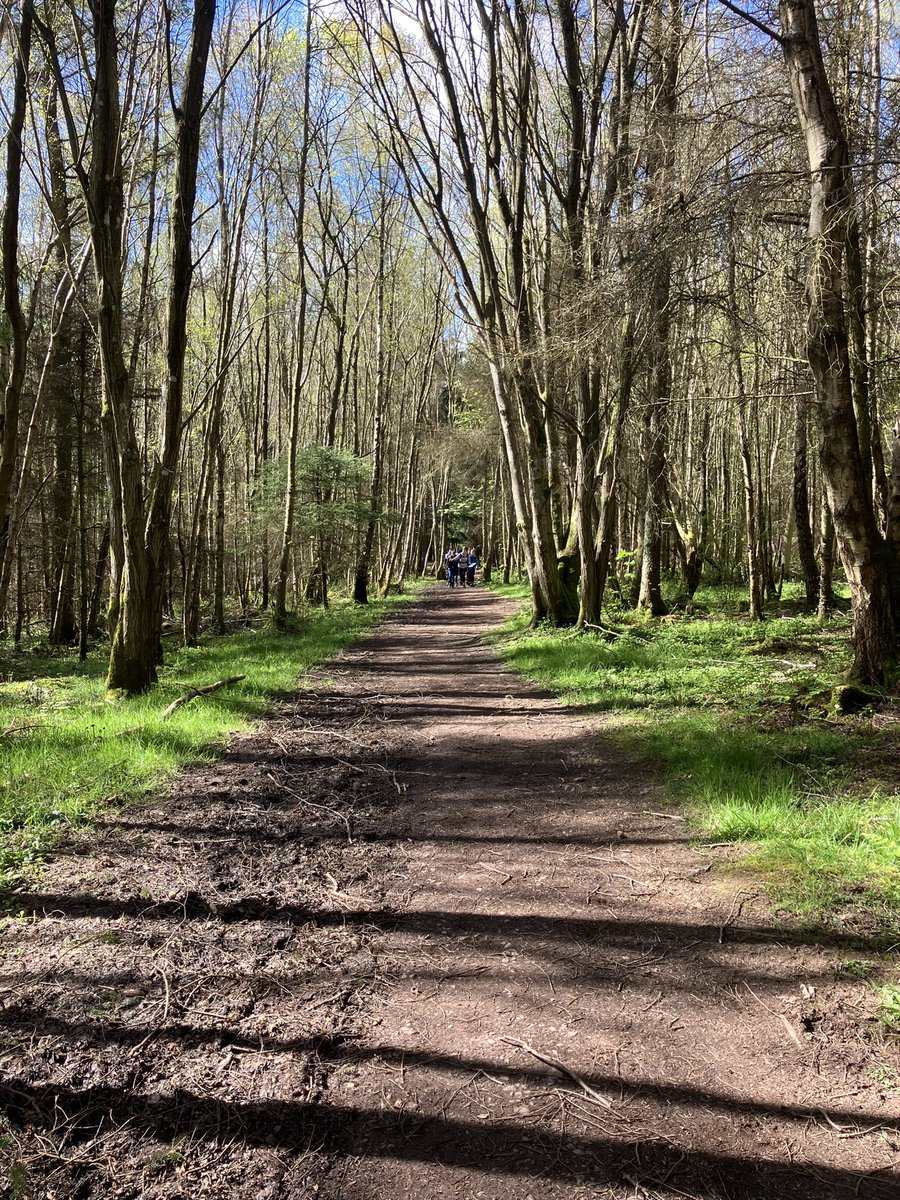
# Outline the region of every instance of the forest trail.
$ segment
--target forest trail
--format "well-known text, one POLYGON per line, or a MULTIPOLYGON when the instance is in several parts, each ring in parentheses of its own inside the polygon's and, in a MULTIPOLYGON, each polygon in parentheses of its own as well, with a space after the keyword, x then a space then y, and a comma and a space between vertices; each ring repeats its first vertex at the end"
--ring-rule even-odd
POLYGON ((835 980, 835 954, 772 922, 753 881, 714 869, 733 852, 691 848, 682 822, 662 809, 653 781, 604 737, 602 720, 579 717, 504 668, 479 637, 499 624, 506 609, 488 592, 436 592, 346 658, 342 686, 353 692, 363 672, 394 731, 394 764, 405 789, 398 813, 407 868, 391 901, 398 915, 355 914, 383 930, 376 952, 394 980, 365 1035, 331 1074, 328 1095, 347 1157, 324 1192, 335 1200, 486 1200, 607 1197, 823 1198, 898 1195, 899 1103, 864 1072, 866 1052, 849 1025, 865 999, 835 980), (566 1068, 567 1076, 549 1068, 539 1055, 566 1068))
POLYGON ((22 915, 0 932, 0 1100, 10 1122, 1 1152, 38 1197, 269 1200, 569 1200, 679 1197, 712 1200, 897 1196, 900 1098, 869 1074, 870 1049, 858 1034, 875 1005, 870 990, 836 979, 836 961, 854 954, 836 935, 827 946, 772 918, 752 879, 718 869, 732 850, 694 848, 644 768, 624 760, 598 719, 576 715, 505 669, 482 639, 511 609, 488 591, 434 588, 323 669, 309 689, 288 698, 257 733, 236 739, 222 761, 188 771, 165 794, 106 819, 98 833, 73 837, 13 904, 22 915))

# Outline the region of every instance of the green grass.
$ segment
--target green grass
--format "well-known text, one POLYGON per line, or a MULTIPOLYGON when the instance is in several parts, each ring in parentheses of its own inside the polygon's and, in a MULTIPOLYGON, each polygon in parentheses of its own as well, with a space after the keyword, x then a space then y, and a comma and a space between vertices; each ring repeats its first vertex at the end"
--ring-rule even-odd
POLYGON ((893 984, 886 984, 880 989, 879 1016, 886 1029, 895 1034, 900 1033, 900 986, 893 984))
POLYGON ((582 710, 611 713, 611 729, 631 750, 660 764, 674 797, 691 808, 696 835, 704 841, 741 843, 746 849, 743 865, 765 875, 780 903, 818 923, 839 924, 883 942, 900 940, 900 796, 897 792, 896 734, 889 727, 877 729, 870 716, 839 718, 830 710, 831 691, 849 662, 848 624, 842 619, 823 627, 807 616, 776 617, 755 625, 736 615, 737 597, 707 589, 700 599, 710 615, 649 621, 619 612, 608 616, 618 636, 527 627, 527 612, 512 618, 501 638, 501 650, 508 664, 582 710))
POLYGON ((527 584, 520 581, 507 584, 502 583, 498 575, 488 586, 491 591, 504 598, 518 600, 524 602, 530 597, 530 590, 527 584))
POLYGON ((0 783, 0 885, 8 885, 34 866, 61 825, 88 820, 106 805, 127 803, 174 775, 185 764, 215 757, 231 734, 254 725, 277 694, 289 691, 304 671, 327 660, 405 598, 395 596, 361 608, 350 604, 310 612, 291 634, 278 634, 269 627, 210 640, 198 649, 168 646, 159 685, 142 697, 109 702, 103 689, 107 657, 98 651, 80 665, 74 657, 37 652, 5 655, 0 661, 4 680, 0 687, 0 783), (242 682, 190 702, 164 721, 162 715, 168 704, 187 691, 239 673, 247 676, 242 682))

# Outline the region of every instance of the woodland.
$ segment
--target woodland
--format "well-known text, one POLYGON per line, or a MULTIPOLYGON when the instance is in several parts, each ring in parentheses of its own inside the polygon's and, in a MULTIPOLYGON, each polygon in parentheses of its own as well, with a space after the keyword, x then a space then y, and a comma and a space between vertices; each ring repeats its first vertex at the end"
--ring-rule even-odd
POLYGON ((0 444, 0 613, 10 642, 40 636, 56 647, 109 644, 108 689, 137 694, 155 683, 163 630, 187 645, 263 611, 282 629, 307 605, 327 605, 335 588, 361 603, 412 576, 435 571, 450 541, 478 546, 487 576, 528 574, 535 623, 600 625, 606 598, 654 617, 689 603, 700 581, 742 583, 751 622, 788 579, 801 581, 804 605, 825 616, 844 582, 852 601, 855 676, 879 684, 897 649, 900 529, 896 12, 874 0, 816 7, 811 0, 745 11, 725 1, 509 4, 481 0, 421 4, 38 2, 4 4, 2 61, 6 148, 2 243, 4 395, 0 444))
POLYGON ((0 0, 0 88, 5 144, 0 272, 0 1180, 10 1197, 260 1198, 489 1195, 499 1200, 691 1196, 704 1200, 894 1196, 900 1149, 900 891, 897 727, 900 723, 900 34, 896 4, 867 0, 0 0), (479 559, 478 587, 443 588, 444 553, 471 546, 479 559))

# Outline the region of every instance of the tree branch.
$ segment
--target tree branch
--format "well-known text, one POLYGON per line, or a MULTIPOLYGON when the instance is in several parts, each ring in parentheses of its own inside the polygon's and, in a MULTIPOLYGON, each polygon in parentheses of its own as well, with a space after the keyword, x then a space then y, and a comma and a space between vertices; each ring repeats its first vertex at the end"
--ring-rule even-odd
POLYGON ((718 2, 743 20, 749 23, 766 35, 781 45, 785 42, 782 35, 752 15, 731 2, 731 0, 718 0, 718 2))

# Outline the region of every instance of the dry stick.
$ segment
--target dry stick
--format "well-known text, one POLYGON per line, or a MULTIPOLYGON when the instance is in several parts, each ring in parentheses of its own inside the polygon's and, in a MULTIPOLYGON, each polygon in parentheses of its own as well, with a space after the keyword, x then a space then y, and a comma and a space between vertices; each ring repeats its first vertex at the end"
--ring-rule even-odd
POLYGON ((6 737, 34 730, 41 727, 41 723, 37 721, 24 722, 20 724, 14 721, 2 731, 2 736, 6 737))
POLYGON ((595 1102, 607 1109, 612 1109, 612 1104, 609 1100, 594 1089, 581 1077, 564 1064, 548 1057, 539 1052, 529 1045, 517 1039, 502 1037, 502 1041, 525 1051, 546 1065, 572 1080, 595 1102))
POLYGON ((300 735, 306 736, 313 735, 328 737, 347 742, 355 746, 366 748, 372 748, 372 741, 365 741, 345 735, 329 729, 322 729, 303 726, 299 726, 296 732, 300 735))
POLYGON ((719 928, 718 939, 719 944, 724 943, 725 930, 736 915, 739 915, 745 901, 757 898, 755 893, 738 892, 735 897, 730 911, 725 920, 719 928))
MULTIPOLYGON (((860 1188, 864 1181, 874 1176, 882 1173, 886 1171, 894 1171, 897 1166, 900 1165, 900 1159, 896 1159, 890 1163, 870 1170, 861 1175, 854 1188, 854 1195, 858 1196, 860 1193, 860 1188)), ((885 1188, 890 1186, 890 1182, 886 1181, 874 1180, 876 1186, 885 1188)))
MULTIPOLYGON (((331 754, 324 754, 316 755, 310 758, 305 758, 288 752, 283 743, 273 738, 275 742, 287 757, 292 758, 294 762, 311 761, 316 761, 320 759, 327 759, 358 773, 364 773, 368 771, 379 771, 391 778, 399 796, 403 794, 403 787, 396 778, 396 772, 378 763, 369 763, 363 767, 331 754)), ((404 772, 419 774, 433 774, 430 772, 404 772)))
POLYGON ((567 1089, 559 1088, 553 1093, 558 1097, 563 1098, 572 1113, 581 1121, 589 1126, 606 1134, 612 1133, 613 1129, 590 1109, 584 1109, 582 1105, 581 1096, 567 1089))
POLYGON ((502 869, 479 861, 476 866, 503 876, 500 883, 500 886, 504 886, 512 879, 512 875, 502 869))
POLYGON ((818 1111, 827 1124, 843 1139, 867 1136, 883 1129, 891 1128, 891 1124, 886 1122, 868 1126, 852 1125, 841 1125, 835 1122, 823 1108, 818 1111))
MULTIPOLYGON (((653 1187, 664 1187, 675 1195, 684 1197, 688 1200, 695 1200, 695 1194, 685 1192, 675 1187, 667 1179, 663 1180, 652 1179, 651 1182, 653 1187)), ((646 1187, 635 1178, 629 1175, 622 1176, 644 1196, 650 1198, 650 1193, 646 1187)))
POLYGON ((339 900, 344 900, 363 905, 365 907, 368 903, 366 899, 343 891, 339 888, 336 878, 331 874, 326 872, 324 876, 330 887, 329 895, 339 900))
POLYGON ((581 628, 596 630, 606 635, 617 638, 625 638, 631 636, 629 632, 619 632, 605 626, 584 622, 581 628))
POLYGON ((750 993, 764 1009, 772 1015, 778 1017, 782 1022, 787 1032, 795 1044, 800 1050, 804 1049, 804 1045, 796 1031, 788 1019, 784 1014, 778 1013, 763 1002, 745 981, 744 985, 750 993))
POLYGON ((613 1058, 616 1076, 619 1082, 620 1100, 624 1100, 624 1083, 622 1075, 619 1054, 619 1049, 615 1048, 613 1052, 613 1058))
POLYGON ((164 971, 160 971, 164 985, 165 991, 165 997, 163 1011, 160 1023, 164 1025, 168 1017, 170 1005, 170 987, 168 977, 164 971))
POLYGON ((883 1123, 878 1125, 870 1126, 866 1128, 858 1127, 845 1127, 839 1134, 839 1138, 842 1140, 866 1136, 877 1133, 882 1130, 887 1130, 895 1128, 889 1123, 883 1123))
POLYGON ((162 1016, 157 1025, 149 1030, 146 1036, 130 1050, 129 1056, 134 1057, 151 1041, 160 1035, 161 1027, 165 1025, 169 1012, 171 998, 169 980, 164 970, 158 968, 158 974, 162 977, 165 992, 162 1016))
POLYGON ((246 678, 245 673, 235 676, 224 678, 212 684, 199 688, 193 688, 170 704, 162 714, 162 719, 167 720, 177 709, 202 695, 207 695, 227 686, 237 683, 246 678))

